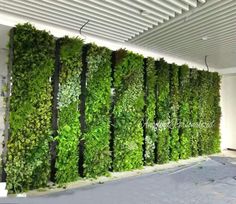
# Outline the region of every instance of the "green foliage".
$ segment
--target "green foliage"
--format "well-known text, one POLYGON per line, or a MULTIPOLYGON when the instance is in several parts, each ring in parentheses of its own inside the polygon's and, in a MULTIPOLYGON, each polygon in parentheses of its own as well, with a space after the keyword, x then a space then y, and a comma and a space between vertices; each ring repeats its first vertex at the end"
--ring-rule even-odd
POLYGON ((157 130, 157 157, 158 163, 165 163, 169 161, 169 157, 170 137, 170 132, 169 128, 170 122, 170 86, 169 67, 168 63, 163 60, 165 59, 159 59, 161 60, 157 62, 157 114, 157 123, 158 121, 157 130))
POLYGON ((212 133, 211 144, 210 144, 212 148, 211 149, 211 153, 216 153, 220 152, 220 120, 221 116, 220 97, 220 87, 221 79, 218 73, 217 72, 213 72, 212 75, 212 93, 211 93, 213 96, 213 103, 212 110, 213 108, 212 121, 213 122, 212 133))
POLYGON ((219 103, 220 103, 220 92, 219 94, 220 86, 220 78, 217 73, 213 73, 206 71, 199 71, 199 75, 200 89, 201 92, 200 97, 200 101, 201 105, 200 108, 199 115, 200 124, 203 124, 199 130, 199 135, 200 139, 199 144, 199 151, 200 155, 209 154, 215 153, 220 151, 220 129, 219 131, 220 123, 221 111, 219 103))
POLYGON ((180 97, 179 118, 179 123, 180 131, 179 135, 180 139, 180 158, 182 159, 186 159, 190 157, 191 155, 191 133, 190 114, 190 75, 190 71, 187 65, 184 65, 180 67, 179 76, 179 85, 180 97))
POLYGON ((199 103, 201 104, 199 108, 199 125, 200 123, 199 132, 199 144, 198 142, 199 155, 204 155, 208 153, 209 149, 208 150, 209 133, 208 123, 210 118, 210 112, 213 110, 209 110, 209 106, 212 104, 209 104, 209 84, 210 84, 209 80, 211 80, 209 73, 210 72, 204 71, 198 71, 199 89, 199 103))
POLYGON ((180 146, 179 139, 179 119, 178 115, 179 111, 179 99, 180 101, 179 94, 179 68, 176 64, 172 64, 170 67, 170 160, 175 161, 177 161, 179 158, 179 151, 180 146))
POLYGON ((115 135, 114 148, 114 165, 113 167, 115 171, 129 170, 132 169, 139 168, 143 165, 142 156, 143 132, 142 124, 143 114, 144 101, 143 88, 143 57, 134 53, 123 50, 116 51, 116 63, 114 77, 115 99, 114 115, 115 117, 114 131, 115 135))
POLYGON ((108 174, 108 172, 111 162, 109 147, 110 133, 110 115, 109 113, 111 102, 111 52, 109 49, 92 44, 89 46, 86 61, 87 59, 87 85, 85 110, 86 122, 87 129, 84 136, 85 142, 84 158, 85 156, 84 165, 85 177, 95 177, 108 174))
POLYGON ((196 156, 198 155, 198 151, 199 135, 199 125, 198 127, 199 121, 199 109, 201 104, 199 102, 199 85, 198 70, 194 69, 191 69, 190 72, 190 113, 191 131, 191 136, 190 140, 191 146, 191 156, 195 157, 196 156))
POLYGON ((155 60, 152 58, 147 58, 146 71, 146 122, 146 135, 145 140, 146 148, 145 157, 145 161, 147 165, 151 165, 154 163, 155 155, 154 156, 155 143, 157 139, 157 137, 155 125, 155 119, 156 113, 155 115, 156 109, 156 75, 155 60))
POLYGON ((61 68, 59 78, 59 84, 60 82, 58 97, 58 136, 55 138, 58 144, 57 146, 56 173, 56 179, 57 183, 64 183, 73 181, 78 178, 78 148, 79 140, 81 136, 80 129, 80 123, 79 118, 80 114, 79 109, 80 102, 79 97, 81 93, 80 77, 82 70, 82 51, 83 41, 77 38, 70 38, 66 37, 60 40, 60 56, 61 68))
POLYGON ((45 186, 48 182, 50 170, 49 161, 49 143, 51 140, 51 99, 52 89, 50 79, 54 69, 54 41, 53 36, 44 31, 37 30, 29 24, 25 24, 21 25, 17 25, 14 31, 14 37, 13 41, 14 45, 14 60, 12 70, 12 86, 10 102, 10 137, 8 143, 8 150, 6 171, 7 173, 7 188, 12 192, 20 192, 31 189, 45 186))

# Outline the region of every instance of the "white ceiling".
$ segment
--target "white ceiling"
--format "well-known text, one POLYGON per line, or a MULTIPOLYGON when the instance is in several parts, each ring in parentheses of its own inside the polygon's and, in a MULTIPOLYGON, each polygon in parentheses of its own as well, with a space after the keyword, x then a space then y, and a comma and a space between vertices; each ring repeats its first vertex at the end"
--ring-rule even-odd
POLYGON ((143 47, 151 51, 164 53, 172 56, 202 64, 204 64, 204 59, 207 54, 207 63, 211 66, 217 68, 223 68, 236 67, 236 37, 235 33, 236 29, 236 0, 0 0, 0 12, 26 18, 30 21, 36 21, 78 32, 83 25, 89 20, 82 30, 82 33, 118 42, 132 44, 136 46, 143 47), (204 36, 208 40, 201 40, 204 36))

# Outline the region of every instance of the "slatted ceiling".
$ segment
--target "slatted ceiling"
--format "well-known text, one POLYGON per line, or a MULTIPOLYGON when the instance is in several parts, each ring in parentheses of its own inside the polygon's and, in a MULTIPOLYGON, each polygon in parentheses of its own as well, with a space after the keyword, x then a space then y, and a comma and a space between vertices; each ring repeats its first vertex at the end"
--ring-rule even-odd
POLYGON ((212 66, 220 68, 235 67, 236 65, 235 57, 236 45, 236 38, 235 34, 236 28, 236 0, 208 0, 207 3, 187 13, 184 18, 174 19, 174 21, 161 24, 155 28, 143 33, 128 40, 128 42, 139 46, 147 48, 155 52, 165 53, 173 56, 177 56, 180 58, 199 63, 204 64, 204 59, 205 55, 208 55, 208 63, 212 66), (207 36, 207 40, 202 40, 203 36, 207 36))
POLYGON ((0 0, 0 11, 11 15, 23 17, 29 21, 35 21, 62 28, 78 32, 82 25, 89 20, 89 23, 83 28, 82 33, 114 41, 131 44, 148 49, 151 51, 164 53, 187 60, 204 64, 204 56, 208 54, 209 64, 218 67, 225 67, 236 66, 235 58, 236 52, 236 38, 235 34, 236 20, 236 0, 23 0, 0 0), (205 41, 201 40, 205 35, 208 39, 205 41))
POLYGON ((78 31, 81 26, 88 20, 91 22, 84 27, 83 32, 84 34, 88 34, 122 42, 129 40, 154 27, 166 22, 166 21, 191 9, 193 4, 197 4, 197 0, 189 0, 189 2, 182 0, 104 0, 26 0, 24 1, 20 0, 0 0, 0 4, 1 10, 12 14, 21 16, 29 19, 36 20, 61 27, 78 31))

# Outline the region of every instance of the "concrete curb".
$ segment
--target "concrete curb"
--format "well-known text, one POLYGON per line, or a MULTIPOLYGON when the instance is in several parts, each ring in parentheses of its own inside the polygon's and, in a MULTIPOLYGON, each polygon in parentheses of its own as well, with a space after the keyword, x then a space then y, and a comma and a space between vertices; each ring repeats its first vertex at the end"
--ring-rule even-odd
MULTIPOLYGON (((27 192, 27 197, 46 196, 55 193, 61 192, 72 189, 76 189, 92 185, 98 184, 102 184, 106 182, 118 180, 126 178, 138 176, 156 172, 161 172, 164 170, 170 170, 178 167, 182 167, 177 171, 181 171, 187 168, 191 168, 191 166, 195 166, 209 159, 209 157, 207 156, 200 156, 202 157, 191 158, 187 160, 180 160, 176 162, 170 162, 166 164, 157 164, 153 166, 146 166, 141 169, 131 171, 121 172, 112 172, 109 177, 104 177, 106 176, 99 177, 96 179, 83 179, 73 182, 66 184, 66 188, 58 187, 59 186, 54 186, 51 188, 46 188, 42 189, 34 190, 27 192)), ((11 194, 13 195, 8 195, 11 197, 15 197, 16 195, 11 194)))

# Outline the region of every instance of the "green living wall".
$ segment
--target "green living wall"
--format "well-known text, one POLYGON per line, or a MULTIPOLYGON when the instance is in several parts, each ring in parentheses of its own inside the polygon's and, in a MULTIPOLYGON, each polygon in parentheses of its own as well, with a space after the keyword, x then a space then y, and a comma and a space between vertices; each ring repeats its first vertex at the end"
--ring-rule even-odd
POLYGON ((170 76, 169 64, 162 59, 159 60, 161 61, 157 61, 157 67, 156 65, 157 71, 157 152, 156 150, 157 156, 157 162, 160 163, 165 163, 169 161, 170 145, 170 92, 170 82, 169 80, 170 76))
POLYGON ((220 87, 221 79, 218 73, 217 72, 213 72, 212 75, 212 87, 213 101, 212 110, 213 108, 212 121, 212 135, 211 144, 212 150, 211 148, 211 153, 216 153, 220 152, 220 120, 221 116, 220 97, 220 87))
POLYGON ((219 94, 220 86, 220 77, 217 73, 213 73, 206 71, 199 71, 199 84, 200 92, 199 96, 201 105, 199 109, 200 126, 199 133, 199 147, 198 147, 200 155, 205 155, 215 153, 220 151, 220 132, 219 134, 220 120, 221 112, 219 104, 220 100, 220 92, 219 94))
POLYGON ((208 137, 210 136, 209 131, 208 124, 210 117, 210 113, 209 106, 212 105, 208 103, 209 101, 209 83, 210 85, 209 80, 211 80, 211 78, 207 71, 206 71, 200 70, 202 71, 198 71, 199 89, 199 102, 201 105, 199 108, 199 136, 198 149, 199 155, 203 155, 207 154, 208 150, 208 137))
POLYGON ((179 103, 180 99, 179 92, 179 66, 175 65, 177 64, 172 64, 170 67, 170 152, 169 157, 170 155, 170 160, 175 161, 179 159, 180 144, 179 140, 179 103))
POLYGON ((187 65, 179 66, 175 64, 169 64, 162 59, 158 61, 124 50, 112 51, 103 47, 99 47, 94 44, 84 45, 82 39, 65 37, 57 40, 55 47, 54 37, 47 32, 37 30, 29 24, 15 26, 13 40, 14 49, 14 59, 10 58, 9 65, 12 83, 10 101, 10 128, 7 149, 7 161, 5 170, 7 175, 7 188, 13 193, 46 186, 50 178, 50 171, 55 177, 55 182, 61 184, 77 180, 79 176, 94 177, 108 174, 109 170, 120 171, 141 168, 144 164, 151 165, 156 162, 160 163, 202 155, 215 153, 220 151, 220 119, 221 115, 220 102, 220 74, 194 69, 189 69, 187 65), (54 166, 54 148, 54 144, 56 148, 56 160, 54 166), (55 73, 59 74, 57 82, 55 73), (53 148, 48 148, 51 143, 53 148))
POLYGON ((54 69, 54 40, 53 36, 44 31, 39 31, 27 23, 23 25, 17 25, 14 30, 13 44, 14 46, 14 59, 12 69, 12 84, 10 102, 10 137, 7 145, 8 149, 6 170, 7 176, 7 188, 11 191, 18 192, 35 188, 46 186, 49 179, 50 171, 50 162, 49 143, 51 140, 51 113, 52 89, 50 80, 54 69))
POLYGON ((86 90, 85 108, 86 126, 86 131, 84 137, 85 142, 84 159, 84 173, 86 177, 95 177, 108 174, 108 171, 110 167, 111 161, 109 146, 110 136, 110 117, 111 95, 111 51, 108 49, 103 47, 99 47, 94 44, 88 46, 86 59, 87 63, 87 70, 86 79, 87 83, 86 90))
POLYGON ((191 155, 191 134, 190 113, 190 70, 188 66, 184 65, 180 67, 179 74, 179 85, 180 99, 181 99, 179 103, 179 129, 180 145, 180 149, 179 153, 181 159, 186 159, 190 157, 191 155))
POLYGON ((145 92, 146 96, 146 119, 145 123, 146 127, 145 144, 145 153, 144 157, 146 166, 147 165, 151 165, 154 163, 155 157, 155 145, 157 138, 155 121, 156 113, 156 73, 155 60, 152 58, 147 58, 146 61, 146 88, 145 92))
POLYGON ((191 156, 195 157, 196 156, 198 155, 199 133, 199 129, 200 127, 198 126, 199 122, 199 109, 201 105, 199 102, 199 83, 198 70, 196 69, 191 69, 190 72, 190 104, 189 102, 190 108, 190 113, 191 131, 190 143, 191 145, 191 156))
POLYGON ((59 40, 60 44, 60 60, 61 66, 59 72, 59 81, 58 104, 58 136, 55 138, 57 142, 57 146, 56 171, 56 183, 64 183, 73 181, 78 178, 78 154, 79 150, 78 149, 79 139, 81 138, 80 123, 79 119, 80 115, 80 102, 79 98, 81 93, 80 77, 82 70, 82 51, 83 41, 77 38, 70 38, 66 37, 59 40))
POLYGON ((114 156, 113 167, 114 171, 130 170, 141 167, 143 164, 143 155, 142 151, 143 137, 143 130, 142 126, 143 114, 144 101, 143 86, 143 57, 141 56, 125 50, 120 50, 116 52, 114 74, 114 81, 115 95, 114 100, 115 104, 113 113, 115 118, 114 131, 114 156))

